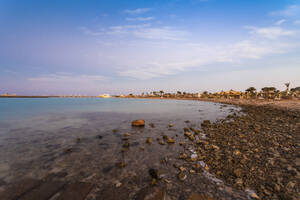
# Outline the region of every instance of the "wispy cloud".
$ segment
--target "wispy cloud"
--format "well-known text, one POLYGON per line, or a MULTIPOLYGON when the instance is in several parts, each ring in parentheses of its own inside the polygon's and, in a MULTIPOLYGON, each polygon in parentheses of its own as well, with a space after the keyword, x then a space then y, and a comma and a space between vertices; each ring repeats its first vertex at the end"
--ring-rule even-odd
POLYGON ((174 27, 153 27, 151 23, 144 23, 146 24, 128 25, 112 26, 105 30, 97 32, 98 31, 93 31, 85 27, 80 28, 85 34, 95 36, 107 35, 114 36, 129 36, 135 38, 140 38, 150 40, 186 40, 189 34, 187 31, 178 29, 174 27))
POLYGON ((186 40, 186 39, 189 34, 187 31, 179 30, 174 28, 168 27, 161 27, 159 28, 152 28, 140 29, 133 32, 133 35, 137 37, 146 39, 163 40, 186 40))
POLYGON ((286 20, 284 19, 280 19, 282 20, 278 20, 277 23, 276 21, 274 25, 280 25, 286 22, 286 20))
POLYGON ((296 35, 297 31, 293 30, 286 30, 280 27, 265 27, 259 28, 257 27, 247 26, 244 28, 250 29, 252 34, 269 39, 278 39, 280 37, 287 36, 291 36, 296 35))
POLYGON ((86 27, 82 26, 78 28, 80 29, 78 30, 81 30, 84 34, 94 36, 98 36, 103 35, 103 32, 99 31, 93 31, 90 29, 86 27))
POLYGON ((130 10, 128 9, 124 10, 124 13, 130 14, 134 15, 132 14, 142 14, 147 12, 151 10, 150 8, 136 8, 138 9, 130 10))
POLYGON ((274 16, 283 16, 288 17, 299 16, 300 14, 300 5, 290 5, 288 6, 282 10, 276 11, 271 12, 270 14, 274 16))
POLYGON ((134 18, 126 18, 126 21, 150 21, 155 19, 155 17, 138 17, 134 18))
POLYGON ((34 77, 32 77, 28 79, 29 81, 38 82, 45 82, 64 83, 79 83, 92 82, 96 82, 108 80, 108 77, 107 77, 100 75, 75 75, 68 73, 58 73, 54 74, 50 74, 34 77))

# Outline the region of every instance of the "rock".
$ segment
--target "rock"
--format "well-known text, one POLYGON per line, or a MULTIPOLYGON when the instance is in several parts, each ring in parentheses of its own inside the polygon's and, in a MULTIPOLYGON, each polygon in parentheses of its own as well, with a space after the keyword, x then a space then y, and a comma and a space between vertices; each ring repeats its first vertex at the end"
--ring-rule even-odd
POLYGON ((242 169, 239 168, 234 170, 234 175, 235 173, 236 177, 240 177, 239 178, 243 176, 243 172, 242 169))
POLYGON ((187 130, 184 134, 185 136, 189 137, 193 134, 191 133, 188 131, 187 130))
POLYGON ((65 148, 65 153, 71 153, 72 152, 72 148, 67 148, 66 150, 65 148))
POLYGON ((185 172, 181 172, 178 174, 178 178, 180 181, 184 181, 187 177, 186 173, 185 172))
POLYGON ((188 200, 212 200, 214 199, 209 196, 204 194, 192 193, 194 194, 191 194, 188 198, 188 200))
POLYGON ((241 154, 242 153, 238 150, 235 150, 234 153, 235 156, 240 156, 241 154))
POLYGON ((205 127, 211 125, 211 124, 210 120, 204 120, 201 125, 201 126, 205 127))
POLYGON ((175 143, 175 140, 173 138, 169 138, 167 141, 167 143, 171 144, 169 143, 175 143))
POLYGON ((134 120, 136 121, 132 121, 132 126, 139 127, 144 127, 145 125, 145 121, 143 120, 134 120))
POLYGON ((181 146, 185 144, 185 142, 181 142, 179 143, 181 146))
POLYGON ((179 157, 181 159, 186 159, 188 157, 186 153, 181 153, 179 157))
POLYGON ((104 137, 100 135, 97 136, 98 139, 102 139, 104 137))
POLYGON ((185 127, 184 130, 184 132, 189 132, 189 128, 185 127))
POLYGON ((121 182, 117 181, 116 181, 115 185, 117 188, 121 186, 123 184, 121 182))
POLYGON ((150 168, 148 171, 150 176, 154 179, 160 180, 161 179, 165 176, 161 171, 156 169, 150 168))
POLYGON ((221 149, 216 145, 212 145, 213 148, 217 150, 221 149))
POLYGON ((152 142, 152 138, 148 137, 146 141, 146 143, 151 144, 152 142))
POLYGON ((287 183, 289 184, 286 185, 286 189, 289 191, 292 191, 296 184, 295 182, 291 181, 287 183))
POLYGON ((192 161, 196 161, 198 157, 199 156, 195 153, 191 155, 191 159, 192 161))
POLYGON ((241 178, 237 178, 235 181, 236 184, 241 187, 243 186, 243 180, 241 178))
POLYGON ((126 166, 125 162, 119 162, 115 164, 117 165, 116 166, 120 168, 124 168, 126 166))
POLYGON ((131 135, 130 133, 125 133, 124 136, 127 137, 131 135))
POLYGON ((123 145, 124 148, 129 148, 130 147, 130 143, 128 142, 124 144, 123 145))
POLYGON ((181 167, 180 165, 179 170, 182 172, 186 171, 186 167, 185 169, 182 165, 181 167))
POLYGON ((150 123, 149 125, 151 128, 155 128, 155 127, 154 123, 150 123))
POLYGON ((161 145, 165 145, 164 141, 160 141, 159 144, 161 145))
POLYGON ((166 135, 163 135, 163 139, 168 140, 170 138, 166 135))
POLYGON ((196 171, 192 169, 191 168, 189 172, 192 174, 197 172, 196 171))

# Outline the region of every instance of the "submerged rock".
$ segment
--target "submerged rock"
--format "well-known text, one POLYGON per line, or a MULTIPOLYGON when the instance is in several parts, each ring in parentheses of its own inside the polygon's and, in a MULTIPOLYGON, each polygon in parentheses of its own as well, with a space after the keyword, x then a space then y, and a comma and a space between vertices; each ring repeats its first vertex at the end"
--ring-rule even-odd
POLYGON ((187 177, 186 173, 185 172, 181 172, 178 174, 178 178, 180 181, 184 181, 187 177))
POLYGON ((175 140, 173 138, 169 138, 167 141, 167 143, 171 144, 169 143, 175 143, 175 140))
POLYGON ((152 138, 148 137, 146 141, 146 143, 151 144, 152 142, 152 138))
POLYGON ((145 120, 135 120, 133 121, 132 122, 132 126, 139 127, 144 127, 145 125, 145 120))

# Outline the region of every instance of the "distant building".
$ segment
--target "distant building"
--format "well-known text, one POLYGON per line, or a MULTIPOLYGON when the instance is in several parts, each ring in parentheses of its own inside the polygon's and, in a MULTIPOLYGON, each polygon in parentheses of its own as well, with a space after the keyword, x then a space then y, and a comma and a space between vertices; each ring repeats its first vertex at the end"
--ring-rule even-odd
POLYGON ((111 95, 107 94, 103 94, 98 96, 101 98, 111 98, 111 95))

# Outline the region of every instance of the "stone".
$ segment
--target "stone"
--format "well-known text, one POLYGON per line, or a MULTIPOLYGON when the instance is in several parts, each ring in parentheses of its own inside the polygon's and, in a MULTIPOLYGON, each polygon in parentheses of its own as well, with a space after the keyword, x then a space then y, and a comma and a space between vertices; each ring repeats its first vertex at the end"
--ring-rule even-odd
POLYGON ((143 120, 136 120, 132 121, 132 126, 137 127, 144 127, 145 125, 145 121, 143 120))
POLYGON ((175 140, 173 138, 169 138, 167 141, 167 143, 171 144, 169 143, 175 143, 175 140))
POLYGON ((178 178, 180 181, 184 181, 187 177, 186 173, 185 172, 181 172, 178 174, 178 178))
POLYGON ((234 153, 235 156, 240 156, 241 154, 242 153, 238 150, 235 150, 234 153))
POLYGON ((239 168, 234 170, 234 175, 235 173, 236 177, 242 177, 243 173, 242 169, 239 168))
POLYGON ((180 165, 179 170, 182 172, 186 171, 186 167, 185 169, 182 165, 181 167, 180 165))
POLYGON ((130 133, 125 133, 124 136, 127 137, 131 135, 130 133))
POLYGON ((149 125, 151 128, 155 128, 155 127, 154 123, 150 123, 149 125))
POLYGON ((115 165, 120 168, 124 168, 126 166, 125 162, 119 162, 115 165))
POLYGON ((130 147, 130 143, 128 142, 124 144, 123 145, 124 148, 129 148, 130 147))
POLYGON ((123 184, 121 182, 117 181, 116 181, 115 185, 117 188, 121 186, 123 184))
POLYGON ((181 159, 186 159, 188 157, 186 153, 181 153, 179 157, 181 159))
POLYGON ((148 137, 146 141, 146 143, 151 144, 152 142, 152 138, 148 137))
POLYGON ((151 179, 161 180, 164 176, 165 178, 165 174, 161 173, 163 172, 157 169, 151 168, 148 170, 149 175, 153 178, 151 179))
POLYGON ((241 178, 237 178, 235 181, 235 183, 239 186, 243 186, 243 180, 241 178))

